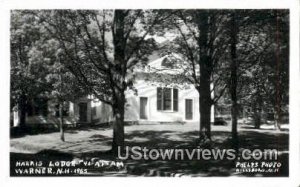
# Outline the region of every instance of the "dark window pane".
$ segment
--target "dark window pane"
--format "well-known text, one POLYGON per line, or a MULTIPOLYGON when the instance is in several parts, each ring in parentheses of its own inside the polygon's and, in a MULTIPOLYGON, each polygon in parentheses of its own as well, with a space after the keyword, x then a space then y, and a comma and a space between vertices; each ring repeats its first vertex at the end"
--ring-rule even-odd
POLYGON ((140 119, 147 119, 147 110, 146 112, 147 108, 147 98, 145 97, 141 97, 140 100, 140 119))
POLYGON ((27 106, 27 110, 28 116, 33 116, 33 106, 32 102, 29 102, 27 106))
POLYGON ((55 105, 55 116, 58 117, 59 117, 59 105, 57 105, 59 104, 55 105))
POLYGON ((186 99, 185 102, 185 115, 186 119, 190 120, 193 119, 193 100, 191 99, 186 99))
POLYGON ((178 89, 173 89, 173 109, 174 111, 178 111, 178 89))
POLYGON ((87 103, 80 103, 78 104, 79 108, 79 122, 87 122, 87 103))
POLYGON ((162 110, 162 88, 157 88, 157 110, 162 110))
POLYGON ((43 108, 42 112, 44 116, 47 116, 48 114, 48 103, 46 100, 44 106, 43 104, 43 108))
POLYGON ((95 116, 96 116, 97 112, 97 108, 96 110, 97 107, 93 107, 92 110, 92 115, 95 116))
POLYGON ((162 61, 161 66, 169 68, 174 68, 174 62, 170 61, 168 58, 164 58, 162 61))
POLYGON ((171 110, 171 88, 164 88, 163 95, 163 109, 166 110, 171 110))

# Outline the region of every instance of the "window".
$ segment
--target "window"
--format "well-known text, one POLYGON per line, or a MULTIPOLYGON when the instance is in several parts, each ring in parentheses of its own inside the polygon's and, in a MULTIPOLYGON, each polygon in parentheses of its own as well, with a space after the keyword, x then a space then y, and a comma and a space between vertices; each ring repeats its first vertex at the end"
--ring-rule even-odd
POLYGON ((188 120, 192 120, 193 118, 193 100, 191 99, 186 99, 185 102, 185 118, 188 120))
POLYGON ((168 58, 164 58, 162 61, 161 66, 169 68, 173 68, 174 66, 174 62, 171 62, 168 58))
POLYGON ((92 107, 92 115, 95 116, 97 115, 97 107, 92 107))
POLYGON ((82 122, 87 122, 87 112, 88 106, 86 102, 83 102, 78 104, 79 108, 79 121, 82 122))
POLYGON ((31 100, 27 106, 27 110, 28 116, 40 115, 47 116, 48 112, 48 100, 43 98, 36 98, 32 100, 31 100))
POLYGON ((148 98, 146 97, 140 97, 140 119, 147 119, 147 108, 148 98))
POLYGON ((157 89, 157 110, 162 110, 164 111, 169 110, 178 111, 178 89, 167 88, 163 88, 159 87, 157 89))
MULTIPOLYGON (((64 117, 69 116, 69 103, 65 103, 63 107, 63 116, 66 116, 64 117)), ((61 116, 59 114, 59 104, 56 104, 55 107, 55 116, 57 117, 61 116)))
POLYGON ((164 88, 163 91, 163 110, 171 110, 171 88, 164 88))

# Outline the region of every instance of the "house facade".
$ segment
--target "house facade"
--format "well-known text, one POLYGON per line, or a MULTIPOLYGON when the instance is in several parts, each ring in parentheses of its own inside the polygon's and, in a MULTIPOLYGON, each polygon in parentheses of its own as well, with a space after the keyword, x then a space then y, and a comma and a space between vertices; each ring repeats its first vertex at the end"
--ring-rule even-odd
MULTIPOLYGON (((172 66, 174 63, 168 60, 169 56, 165 56, 148 63, 147 67, 134 69, 137 76, 134 85, 135 91, 129 90, 126 92, 125 121, 132 122, 137 122, 140 124, 146 124, 176 122, 196 122, 200 120, 199 107, 199 94, 193 85, 187 84, 175 83, 171 81, 165 82, 163 81, 166 76, 170 76, 182 73, 183 69, 180 67, 172 66), (161 79, 157 79, 158 76, 163 78, 161 79)), ((92 114, 91 118, 94 123, 104 123, 113 121, 112 110, 110 106, 101 102, 96 100, 91 101, 92 114)), ((214 105, 211 108, 211 120, 214 121, 214 105)))
MULTIPOLYGON (((26 118, 26 124, 31 125, 54 125, 59 124, 59 109, 58 105, 55 101, 45 98, 37 98, 28 103, 26 118)), ((90 97, 86 97, 79 99, 75 102, 71 102, 65 103, 63 113, 63 119, 65 124, 79 124, 77 123, 87 124, 92 122, 91 113, 91 101, 90 97)), ((20 120, 20 112, 16 106, 13 110, 13 116, 12 114, 13 122, 13 127, 19 126, 20 120)))
MULTIPOLYGON (((200 120, 199 107, 199 94, 192 84, 186 84, 167 82, 163 81, 164 77, 176 75, 182 73, 182 68, 174 67, 170 61, 168 56, 164 56, 151 62, 145 67, 135 69, 136 79, 134 85, 135 91, 131 90, 126 91, 125 121, 130 122, 137 122, 140 124, 166 123, 177 122, 181 123, 188 122, 196 122, 200 120), (159 76, 163 78, 163 79, 155 79, 159 76)), ((92 96, 88 96, 77 101, 68 103, 65 108, 64 117, 64 123, 69 124, 74 124, 79 123, 83 124, 88 123, 98 124, 107 123, 113 121, 113 114, 110 106, 98 100, 92 96)), ((42 103, 47 103, 44 109, 34 110, 37 111, 45 111, 42 113, 29 113, 27 117, 27 123, 32 124, 53 124, 58 123, 58 109, 53 101, 49 100, 42 103)), ((14 111, 14 124, 18 125, 18 111, 14 111)), ((211 119, 214 120, 214 105, 211 108, 211 119)))
MULTIPOLYGON (((135 85, 135 87, 137 90, 138 94, 128 91, 126 95, 126 100, 125 121, 144 123, 161 122, 176 122, 195 121, 199 121, 199 96, 196 90, 192 87, 183 89, 182 88, 166 86, 166 87, 152 85, 148 83, 143 80, 138 80, 135 85)), ((91 108, 92 106, 92 120, 96 123, 103 123, 112 121, 113 119, 111 107, 101 102, 97 102, 92 101, 91 108)))

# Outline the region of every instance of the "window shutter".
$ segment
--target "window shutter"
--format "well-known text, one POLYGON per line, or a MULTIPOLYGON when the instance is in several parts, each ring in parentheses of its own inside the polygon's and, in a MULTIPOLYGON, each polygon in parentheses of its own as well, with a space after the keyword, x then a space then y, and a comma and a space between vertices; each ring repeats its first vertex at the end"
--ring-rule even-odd
POLYGON ((157 90, 157 110, 162 110, 162 88, 158 87, 157 90))
POLYGON ((178 89, 173 89, 173 111, 178 111, 178 89))

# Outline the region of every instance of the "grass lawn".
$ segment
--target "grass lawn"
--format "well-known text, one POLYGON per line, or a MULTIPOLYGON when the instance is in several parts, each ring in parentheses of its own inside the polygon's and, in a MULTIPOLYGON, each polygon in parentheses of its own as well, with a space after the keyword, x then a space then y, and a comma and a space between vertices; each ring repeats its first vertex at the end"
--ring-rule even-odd
MULTIPOLYGON (((288 176, 288 130, 282 131, 276 131, 268 127, 262 126, 262 130, 258 130, 246 125, 239 125, 239 133, 240 151, 244 149, 277 149, 280 153, 277 161, 282 163, 282 165, 278 173, 235 173, 235 167, 236 161, 228 160, 199 160, 195 159, 189 160, 135 160, 131 159, 123 160, 124 167, 106 166, 95 168, 88 167, 87 175, 127 176, 233 176, 288 176)), ((75 130, 67 130, 65 134, 66 142, 60 142, 58 132, 47 133, 34 135, 28 135, 11 139, 10 143, 11 151, 11 175, 16 176, 15 170, 16 161, 39 161, 41 160, 45 162, 62 160, 79 162, 78 168, 86 168, 81 161, 89 161, 92 163, 99 161, 121 161, 110 155, 109 151, 111 147, 112 137, 112 129, 107 127, 92 127, 75 130)), ((199 125, 195 123, 189 123, 185 124, 141 125, 125 126, 126 145, 131 146, 138 146, 150 148, 174 148, 193 149, 198 147, 197 141, 199 125)), ((212 142, 209 148, 231 149, 230 134, 231 126, 212 126, 212 142)), ((67 174, 60 175, 75 175, 79 173, 67 174)))

